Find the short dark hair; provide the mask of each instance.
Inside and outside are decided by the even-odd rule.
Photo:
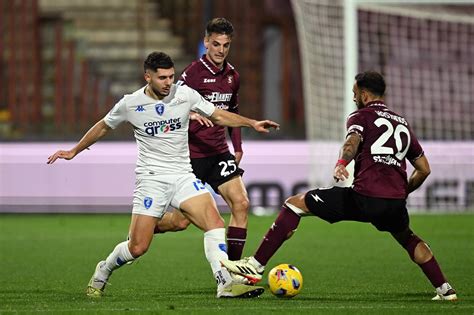
[[[231,22],[224,18],[214,18],[208,22],[206,27],[205,34],[206,36],[210,36],[210,34],[214,33],[219,34],[223,34],[227,35],[232,38],[234,31],[234,30],[233,26]]]
[[[385,81],[382,75],[375,71],[366,71],[364,72],[358,73],[355,77],[356,82],[359,89],[363,89],[367,90],[373,94],[377,96],[384,96],[385,91],[386,87]]]
[[[174,64],[170,56],[165,53],[161,52],[155,52],[157,51],[150,53],[147,57],[144,62],[144,70],[146,73],[146,70],[151,70],[156,72],[158,68],[165,69],[169,69],[174,67]]]

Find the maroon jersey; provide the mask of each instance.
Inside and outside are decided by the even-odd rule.
[[[407,184],[406,159],[413,161],[423,155],[423,150],[405,118],[391,111],[380,101],[370,103],[364,108],[358,110],[349,115],[347,122],[347,134],[356,133],[360,135],[362,140],[355,158],[355,164],[353,188],[356,192],[367,196],[383,198],[402,199],[407,197]]]
[[[238,92],[240,84],[240,78],[238,73],[231,64],[225,61],[222,69],[219,69],[215,66],[203,55],[200,59],[193,62],[184,70],[177,84],[185,84],[199,92],[206,100],[213,103],[217,108],[230,111],[238,114]],[[195,121],[190,121],[189,130],[189,146],[191,158],[199,158],[217,155],[229,151],[225,131],[225,127],[216,125],[212,127],[203,126]],[[241,143],[241,135],[240,128],[228,128],[235,152],[242,152]]]

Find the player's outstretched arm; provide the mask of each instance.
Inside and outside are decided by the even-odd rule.
[[[407,189],[407,193],[409,194],[415,190],[422,185],[425,180],[429,175],[431,172],[430,166],[427,158],[423,155],[417,159],[413,162],[410,163],[414,166],[414,170],[411,175],[409,179]]]
[[[216,124],[223,126],[232,127],[249,127],[253,128],[257,131],[263,133],[267,133],[270,131],[267,129],[272,128],[279,129],[279,124],[270,120],[265,120],[259,121],[252,119],[236,114],[227,111],[216,109],[213,113],[209,118]]]
[[[350,133],[347,137],[340,151],[339,158],[334,169],[333,178],[337,181],[343,181],[349,177],[349,173],[345,167],[350,163],[357,153],[360,142],[361,139],[359,135],[355,133]]]
[[[209,119],[195,112],[193,112],[191,111],[189,116],[190,118],[190,120],[194,120],[198,122],[201,125],[208,127],[212,127],[214,126],[212,121]]]
[[[90,129],[88,131],[78,143],[72,149],[68,150],[60,150],[48,157],[47,164],[52,164],[58,159],[64,159],[69,160],[73,158],[82,151],[86,149],[105,135],[111,128],[105,124],[104,120],[100,120]]]

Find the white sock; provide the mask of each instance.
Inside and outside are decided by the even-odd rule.
[[[130,252],[128,246],[128,240],[118,244],[106,259],[104,268],[100,268],[105,272],[109,271],[109,275],[114,270],[120,267],[126,263],[135,259]]]
[[[231,285],[232,281],[230,274],[226,268],[222,267],[220,270],[215,273],[214,272],[214,277],[216,280],[217,286],[217,290],[219,290],[228,286]]]
[[[213,274],[219,287],[224,286],[224,287],[230,284],[232,280],[230,274],[226,269],[222,267],[220,261],[228,259],[226,244],[225,239],[225,228],[219,228],[208,231],[204,233],[204,244],[205,254],[207,259],[210,264]]]
[[[225,237],[225,228],[219,228],[208,231],[204,233],[204,244],[205,254],[207,259],[210,264],[213,274],[222,269],[220,261],[229,259],[228,258]]]

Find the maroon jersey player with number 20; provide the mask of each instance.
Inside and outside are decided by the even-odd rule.
[[[334,177],[336,181],[348,179],[349,174],[345,166],[354,159],[355,164],[353,187],[338,187],[320,188],[290,197],[285,202],[276,220],[253,256],[237,261],[222,261],[223,266],[233,272],[243,275],[253,282],[257,282],[261,279],[265,265],[283,243],[296,229],[302,216],[316,216],[330,223],[342,221],[351,221],[368,222],[380,231],[388,231],[407,252],[412,260],[418,265],[436,290],[436,295],[432,300],[457,300],[456,292],[448,282],[428,245],[410,229],[406,201],[407,196],[421,185],[430,173],[430,166],[416,137],[404,117],[388,109],[383,100],[385,89],[385,81],[381,74],[371,71],[361,73],[356,76],[353,89],[354,97],[358,110],[349,115],[347,122],[347,135],[334,170]],[[407,181],[406,159],[414,166],[414,170]]]

